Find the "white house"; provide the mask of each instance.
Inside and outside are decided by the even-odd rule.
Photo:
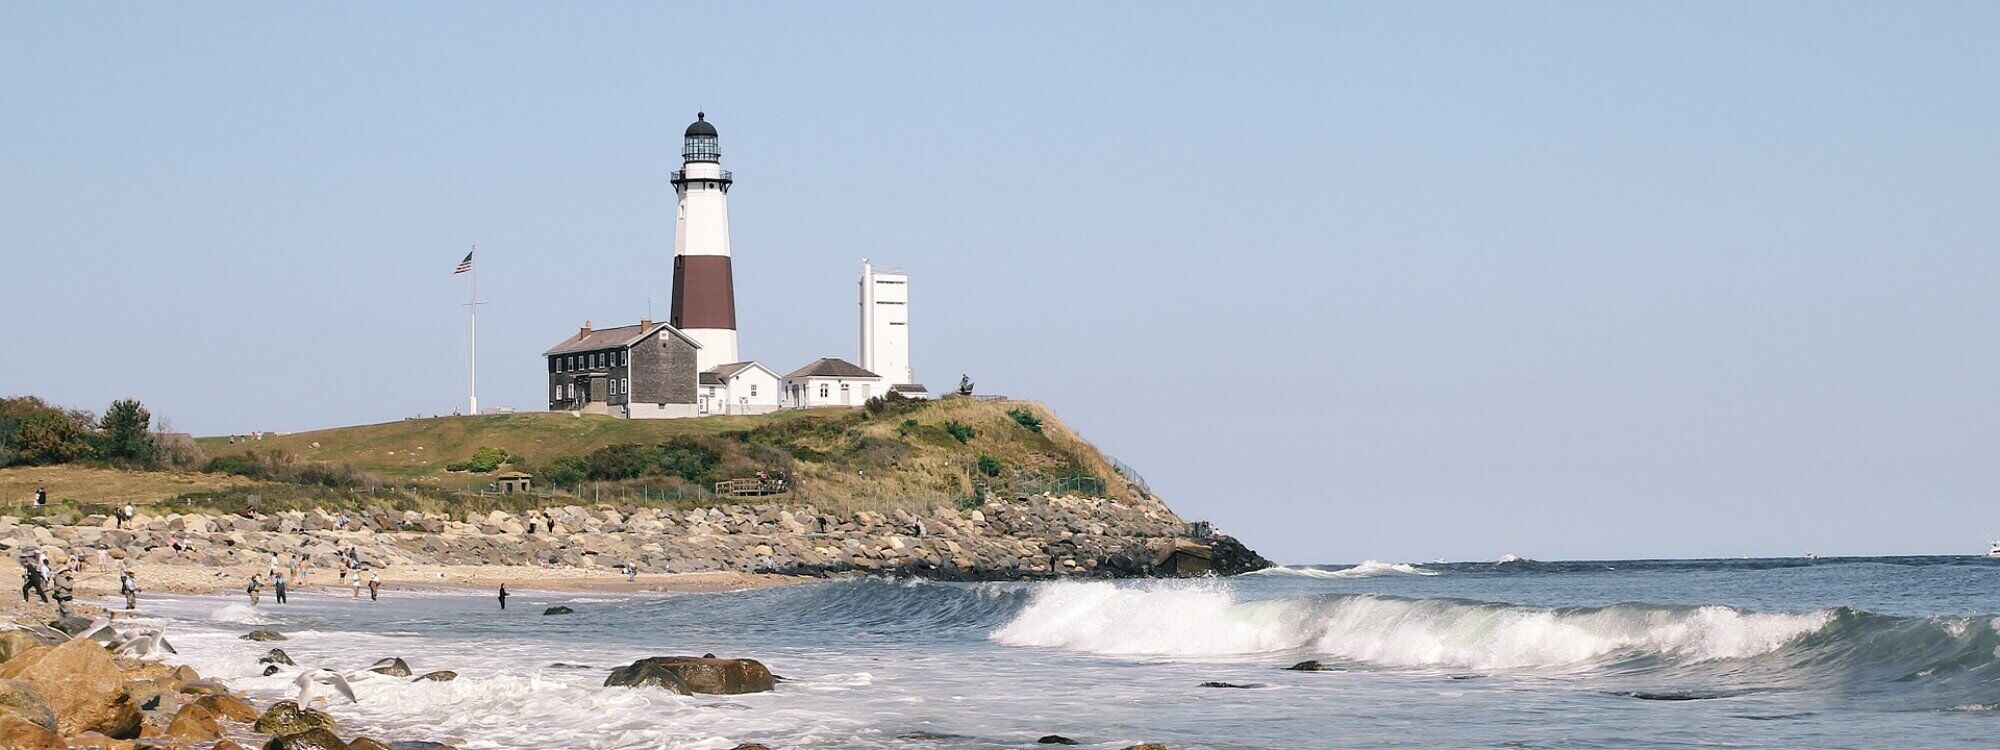
[[[700,414],[719,414],[732,415],[769,413],[780,408],[782,384],[781,378],[769,368],[755,361],[721,365],[699,374],[700,390],[698,404]]]
[[[784,406],[791,408],[844,407],[862,406],[868,399],[885,393],[888,389],[879,375],[839,358],[822,358],[784,377]]]

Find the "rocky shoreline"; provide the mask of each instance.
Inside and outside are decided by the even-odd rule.
[[[569,505],[515,515],[500,511],[456,517],[383,507],[361,512],[298,511],[250,515],[156,514],[144,510],[122,527],[108,516],[29,520],[0,516],[0,549],[16,555],[31,549],[107,557],[128,564],[259,568],[297,555],[329,576],[348,549],[374,569],[421,565],[528,566],[613,570],[628,565],[643,573],[735,572],[819,576],[880,573],[944,580],[1006,580],[1063,577],[1125,577],[1240,573],[1269,566],[1269,562],[1228,536],[1190,537],[1187,524],[1159,503],[1130,504],[1103,498],[1039,495],[989,503],[964,511],[943,506],[921,516],[906,511],[839,513],[779,504],[737,505],[684,509],[603,505]]]

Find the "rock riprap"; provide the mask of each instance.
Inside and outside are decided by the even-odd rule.
[[[700,657],[679,656],[645,658],[627,666],[614,669],[604,682],[604,686],[655,686],[685,695],[698,694],[741,694],[774,690],[775,681],[768,668],[757,660],[745,659],[717,658],[709,655]]]
[[[340,565],[342,552],[352,548],[368,566],[521,564],[526,561],[608,570],[628,564],[643,572],[772,572],[797,574],[888,573],[954,580],[1014,579],[1024,577],[1173,575],[1192,559],[1222,575],[1265,567],[1269,563],[1226,536],[1189,537],[1187,525],[1159,501],[1037,495],[994,500],[978,507],[856,512],[823,510],[810,505],[743,504],[681,509],[604,504],[549,507],[535,511],[554,520],[558,531],[527,534],[522,516],[502,511],[449,515],[380,507],[350,514],[347,524],[323,510],[277,512],[258,516],[140,513],[127,528],[114,528],[114,518],[90,516],[44,526],[0,515],[0,555],[33,548],[84,549],[103,547],[114,560],[219,567],[266,564],[273,558],[301,554],[325,570]]]

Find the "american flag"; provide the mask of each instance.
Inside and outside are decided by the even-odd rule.
[[[473,252],[469,252],[457,266],[454,275],[468,272],[473,269]]]

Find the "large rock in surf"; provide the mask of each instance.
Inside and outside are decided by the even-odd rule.
[[[315,729],[322,729],[331,732],[335,726],[333,719],[328,715],[315,709],[303,708],[295,701],[286,700],[275,703],[256,720],[252,727],[256,732],[280,736],[292,735]]]
[[[0,678],[30,682],[56,712],[60,733],[67,735],[90,731],[100,732],[115,739],[130,739],[139,736],[141,718],[140,711],[125,688],[126,676],[103,647],[89,639],[78,639],[53,648],[43,647],[34,648],[0,665]]]
[[[448,670],[439,670],[417,677],[412,681],[424,681],[445,682],[454,680],[459,676],[456,672]]]
[[[260,658],[258,663],[263,664],[280,664],[288,666],[293,666],[296,664],[282,648],[273,648]]]
[[[1285,669],[1295,671],[1325,671],[1325,668],[1321,662],[1316,660],[1301,661]]]
[[[377,661],[368,671],[391,676],[403,677],[412,675],[412,671],[404,660],[398,657],[391,657]]]
[[[73,637],[79,635],[90,628],[92,621],[76,615],[72,615],[48,622],[49,627]]]
[[[246,634],[240,637],[241,639],[255,641],[283,641],[288,639],[280,633],[266,629],[259,629]]]
[[[738,694],[769,691],[774,688],[774,680],[768,668],[756,660],[717,658],[710,655],[701,657],[678,656],[645,658],[627,666],[614,669],[604,682],[604,686],[657,686],[685,695],[698,694]]]
[[[360,736],[354,738],[348,742],[349,750],[391,750],[388,746],[364,736]]]
[[[564,615],[573,614],[574,610],[566,606],[558,605],[545,609],[543,616],[558,615]]]
[[[313,727],[297,733],[273,737],[270,741],[265,744],[263,750],[352,750],[351,746],[341,740],[330,730],[318,727]]]
[[[192,705],[199,705],[219,716],[236,722],[247,723],[255,722],[259,717],[258,712],[249,703],[234,695],[226,694],[205,695],[194,701]]]

